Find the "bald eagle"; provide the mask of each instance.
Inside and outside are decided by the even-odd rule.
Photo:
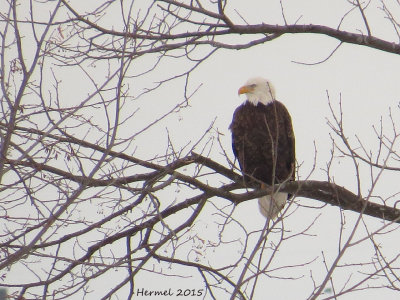
[[[270,82],[262,78],[251,78],[239,89],[238,94],[246,94],[247,100],[235,110],[230,128],[232,135],[232,146],[234,154],[238,161],[246,182],[256,182],[260,183],[262,188],[266,185],[272,186],[286,181],[295,179],[295,141],[290,114],[286,108],[282,103],[275,100],[275,92]],[[272,219],[276,218],[278,214],[291,196],[286,193],[275,191],[272,195],[268,195],[258,199],[260,212],[267,218]]]

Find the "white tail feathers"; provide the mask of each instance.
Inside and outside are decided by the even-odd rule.
[[[273,219],[277,217],[279,212],[282,210],[286,203],[288,197],[287,193],[276,192],[271,198],[271,195],[264,196],[258,199],[259,209],[262,215],[267,218],[269,219]]]

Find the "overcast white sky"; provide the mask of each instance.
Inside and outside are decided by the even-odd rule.
[[[287,106],[292,116],[296,139],[296,150],[298,162],[303,164],[299,172],[302,179],[308,176],[314,160],[314,141],[317,147],[317,168],[310,179],[327,180],[320,168],[325,168],[330,155],[331,143],[326,118],[330,116],[327,100],[327,91],[336,109],[341,95],[347,134],[352,142],[356,133],[369,147],[377,142],[371,125],[378,125],[381,116],[387,117],[390,106],[395,110],[399,101],[400,86],[398,82],[400,65],[400,57],[353,45],[343,45],[326,63],[308,66],[292,62],[313,63],[325,59],[338,44],[336,40],[326,37],[306,34],[287,35],[267,44],[243,51],[221,50],[200,67],[192,76],[192,85],[204,84],[191,101],[192,107],[181,114],[182,119],[167,125],[175,143],[185,145],[189,131],[192,139],[199,137],[216,117],[216,127],[226,135],[222,138],[225,149],[230,149],[230,134],[228,129],[234,109],[245,99],[237,97],[237,90],[249,77],[262,76],[270,79],[276,89],[277,98]],[[324,209],[300,208],[287,220],[286,229],[295,231],[308,225],[310,221],[322,213],[311,232],[314,236],[295,241],[279,253],[279,262],[286,264],[303,262],[318,257],[318,261],[310,268],[316,278],[326,272],[320,259],[323,252],[329,262],[337,255],[340,220],[339,209],[330,207]],[[313,22],[336,27],[349,6],[346,1],[283,1],[286,8],[288,23],[302,16],[299,23]],[[301,299],[307,295],[311,284],[310,280],[286,281],[271,278],[261,284],[266,287],[263,292],[256,295],[255,299],[284,299]],[[282,21],[279,14],[272,14],[264,2],[254,1],[242,2],[236,7],[250,23],[261,21],[273,23]],[[249,201],[240,205],[234,214],[249,231],[262,228],[264,220],[258,213],[256,201]],[[353,168],[346,162],[334,166],[334,181],[355,192],[356,184]],[[383,22],[382,13],[377,9],[380,3],[372,1],[373,14],[367,15],[371,18],[372,30],[385,38],[393,38],[391,26]],[[395,299],[394,292],[387,290],[374,289],[362,294],[363,299]],[[361,256],[371,257],[370,248],[361,245],[345,256],[345,261],[362,261]],[[399,233],[395,232],[384,240],[382,250],[389,254],[396,254]],[[395,191],[396,174],[389,173],[378,190],[383,193]],[[354,13],[342,25],[347,30],[361,29],[365,31],[358,14]],[[335,281],[347,280],[348,269],[335,273]],[[349,229],[357,216],[354,212],[346,212]],[[368,172],[363,180],[364,194],[370,185]],[[282,272],[282,276],[309,276],[292,271],[288,273]],[[301,199],[299,204],[320,205],[314,201]],[[380,222],[367,217],[367,221],[378,226]],[[275,7],[279,12],[279,1],[270,1]],[[220,258],[237,253],[219,253]],[[356,299],[353,294],[339,299]],[[209,252],[209,258],[218,254]]]
[[[302,179],[308,176],[314,160],[314,141],[317,147],[317,168],[310,179],[327,180],[320,168],[325,168],[330,155],[331,143],[326,118],[330,116],[327,98],[327,91],[336,109],[341,95],[344,112],[344,119],[348,137],[354,142],[356,133],[367,146],[378,145],[371,125],[378,125],[381,116],[387,117],[390,106],[396,111],[400,93],[399,77],[400,61],[398,56],[352,45],[344,45],[325,63],[309,66],[292,62],[314,63],[325,59],[339,43],[334,39],[317,35],[301,34],[295,35],[286,35],[272,42],[251,49],[240,51],[221,50],[200,67],[192,77],[192,84],[203,83],[202,87],[192,99],[192,108],[182,114],[183,120],[168,125],[176,142],[185,144],[188,131],[194,137],[201,135],[215,117],[218,130],[225,134],[223,141],[226,149],[230,149],[230,133],[228,129],[233,111],[245,99],[237,97],[237,90],[249,77],[262,76],[270,79],[275,87],[278,99],[287,106],[292,116],[296,139],[296,152],[298,161],[303,164],[299,172]],[[300,208],[287,220],[286,229],[295,231],[308,225],[310,221],[322,213],[311,232],[314,236],[295,241],[279,253],[278,261],[284,264],[297,263],[325,255],[330,263],[337,254],[340,217],[338,208],[327,207],[323,209]],[[299,23],[313,22],[336,27],[348,6],[347,1],[284,1],[289,23],[302,16]],[[271,278],[259,285],[265,286],[263,293],[255,294],[257,299],[288,299],[303,299],[307,294],[311,284],[310,280],[286,281]],[[238,8],[249,22],[280,22],[280,14],[270,14],[265,2],[247,1]],[[239,205],[235,215],[249,231],[262,228],[263,218],[258,214],[256,200]],[[344,161],[334,167],[334,182],[356,192],[356,182],[352,165]],[[383,22],[382,13],[377,9],[380,3],[372,1],[370,5],[375,12],[368,17],[378,22],[371,22],[372,33],[378,32],[383,38],[393,38],[391,26]],[[357,295],[365,299],[393,299],[397,297],[392,291],[375,289]],[[399,233],[395,232],[383,240],[383,249],[388,255],[397,253]],[[371,257],[370,247],[361,245],[347,254],[345,261],[362,261],[360,255]],[[393,184],[399,179],[396,174],[388,173],[378,191],[389,194],[397,189]],[[343,27],[348,30],[360,29],[365,31],[358,14],[354,13],[344,22]],[[322,262],[319,260],[310,268],[316,278],[325,272]],[[335,273],[335,281],[347,280],[348,269]],[[358,214],[346,212],[348,229],[355,220]],[[364,194],[370,185],[368,171],[363,181]],[[282,272],[282,276],[309,276],[293,272]],[[299,204],[320,205],[314,201],[301,199]],[[380,222],[367,217],[367,221],[378,226]],[[279,12],[279,1],[270,1],[275,7]],[[353,294],[339,299],[356,299]],[[219,258],[230,254],[225,252]]]
[[[198,68],[191,76],[191,88],[202,85],[191,100],[191,107],[168,119],[154,130],[151,140],[147,134],[134,154],[142,158],[154,156],[161,149],[165,148],[167,128],[177,148],[201,137],[213,120],[220,133],[223,146],[233,158],[230,133],[228,129],[234,109],[245,100],[237,95],[237,90],[249,77],[260,76],[270,79],[276,90],[277,98],[286,105],[292,117],[296,138],[296,153],[298,162],[302,165],[299,171],[300,179],[306,179],[313,165],[315,155],[314,142],[317,149],[317,167],[309,179],[327,180],[323,171],[330,156],[331,142],[326,117],[330,118],[327,96],[327,91],[336,109],[341,95],[347,136],[354,142],[356,133],[368,147],[377,143],[371,126],[379,124],[380,116],[386,118],[391,106],[395,117],[399,117],[397,106],[399,102],[400,88],[399,81],[400,57],[354,45],[342,45],[330,59],[322,64],[310,65],[299,64],[294,62],[313,63],[325,59],[338,44],[336,40],[327,37],[307,34],[284,35],[274,41],[250,49],[238,51],[220,50]],[[306,227],[317,217],[310,236],[291,241],[277,254],[280,265],[298,264],[318,258],[308,269],[284,271],[280,275],[291,277],[305,277],[298,280],[286,280],[269,278],[258,284],[266,289],[257,293],[254,299],[304,299],[312,289],[311,272],[316,279],[326,274],[320,254],[324,253],[329,265],[337,254],[340,223],[339,209],[326,206],[321,209],[301,207],[285,220],[285,229],[294,232]],[[282,1],[288,22],[311,23],[337,27],[342,17],[349,7],[348,1],[302,1]],[[183,99],[181,86],[169,85],[140,100],[142,104],[135,124],[129,124],[133,128],[139,128],[153,117],[154,112],[162,113]],[[230,15],[233,20],[241,21],[233,9],[237,9],[248,22],[282,23],[279,1],[238,1],[230,1]],[[201,278],[195,277],[182,278],[154,277],[153,272],[137,279],[137,286],[167,288],[172,286],[193,288],[202,287]],[[257,200],[239,204],[233,216],[249,231],[260,230],[266,220],[258,213]],[[395,40],[392,27],[384,21],[382,12],[378,9],[380,2],[372,0],[370,14],[372,33],[384,38]],[[348,161],[344,160],[333,167],[335,182],[355,192],[356,182],[353,169]],[[203,213],[198,224],[198,235],[213,242],[217,233],[213,219]],[[372,256],[370,246],[358,245],[343,258],[345,262],[365,261]],[[382,250],[389,256],[398,253],[399,232],[395,231],[382,238]],[[207,251],[207,260],[221,263],[237,255],[241,249],[235,245],[228,251]],[[397,173],[386,173],[377,190],[386,196],[396,191]],[[395,299],[394,291],[373,289],[359,295],[364,299]],[[358,12],[353,12],[343,23],[342,27],[347,30],[365,30]],[[74,87],[69,92],[80,96],[86,92],[75,75],[69,75],[69,84]],[[346,212],[348,230],[357,216],[354,212]],[[336,281],[346,280],[347,268],[334,274]],[[310,200],[298,199],[299,204],[320,207],[320,203]],[[372,229],[382,225],[380,221],[365,217]],[[367,193],[370,184],[368,172],[363,180],[363,192]],[[222,159],[217,146],[211,155],[215,160]],[[236,232],[226,232],[225,239],[236,237]],[[351,294],[340,299],[357,299]],[[221,206],[229,204],[221,199]],[[359,232],[360,236],[365,236],[365,232]]]

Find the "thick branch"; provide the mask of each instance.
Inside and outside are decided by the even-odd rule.
[[[317,200],[336,206],[338,206],[345,210],[349,210],[385,220],[392,221],[400,224],[400,209],[375,203],[358,196],[346,189],[333,183],[320,181],[314,181],[310,180],[308,181],[300,181],[285,183],[280,189],[283,191],[289,192],[294,194],[298,197],[303,197]]]
[[[193,155],[177,161],[169,166],[160,166],[157,168],[164,169],[165,174],[175,175],[176,180],[184,182],[196,187],[210,196],[215,196],[227,199],[236,204],[268,194],[272,192],[271,188],[263,190],[257,189],[253,191],[236,194],[231,191],[246,187],[243,182],[240,175],[208,158],[193,153]],[[368,201],[346,189],[333,183],[328,182],[307,180],[308,181],[300,181],[288,182],[276,187],[282,191],[291,193],[299,197],[304,197],[324,202],[334,206],[338,206],[345,210],[349,210],[385,220],[400,223],[400,210],[393,207],[382,205]],[[176,171],[175,167],[181,167],[184,161],[184,165],[192,163],[201,164],[234,181],[234,184],[226,184],[219,187],[214,187],[199,180]],[[139,180],[147,179],[157,174],[153,173],[139,174],[124,178],[103,180],[87,179],[81,176],[65,176],[65,178],[71,180],[78,179],[77,182],[85,182],[92,186],[119,185],[132,181],[132,179]],[[12,161],[16,165],[23,165],[31,167],[38,171],[45,171],[62,176],[68,173],[46,165],[29,162],[25,163]]]
[[[280,25],[260,24],[258,25],[237,25],[234,27],[234,31],[242,34],[254,34],[258,33],[262,34],[271,33],[279,34],[292,33],[309,33],[320,34],[332,37],[342,42],[347,43],[361,45],[396,54],[400,54],[400,44],[395,43],[383,40],[373,36],[369,36],[361,34],[353,33],[329,27],[321,25],[310,24],[308,25]]]
[[[298,181],[290,182],[274,187],[278,188],[282,191],[296,195],[298,197],[303,197],[321,201],[331,205],[338,206],[345,210],[349,210],[385,220],[400,223],[400,209],[383,205],[368,201],[363,198],[356,195],[350,191],[342,187],[330,182],[308,180],[306,181]],[[238,176],[235,172],[231,171],[209,159],[196,154],[198,157],[197,161],[235,181],[239,184],[241,184],[243,180],[237,180]],[[239,194],[235,194],[231,200],[237,204],[244,201],[262,196],[271,193],[271,189],[265,190],[255,190],[254,192]]]
[[[163,38],[172,39],[197,36],[197,37],[204,36],[210,37],[211,36],[233,34],[231,33],[244,34],[274,34],[281,35],[289,33],[309,33],[320,34],[332,37],[342,42],[370,47],[386,52],[398,54],[400,53],[400,44],[388,41],[372,36],[369,29],[367,35],[349,32],[326,26],[313,24],[308,24],[302,25],[296,24],[288,25],[261,24],[251,25],[247,24],[243,25],[237,25],[230,22],[229,23],[225,22],[226,16],[220,13],[196,7],[172,0],[160,0],[161,2],[165,2],[175,6],[184,8],[202,15],[213,18],[219,21],[214,26],[210,25],[210,27],[217,28],[221,28],[221,22],[225,24],[225,28],[217,30],[211,30],[188,32],[184,32],[168,36],[169,37],[163,36]]]
[[[332,37],[344,43],[360,45],[391,53],[400,54],[400,44],[384,40],[373,36],[350,32],[322,25],[310,24],[303,25],[299,24],[286,25],[266,24],[265,23],[252,25],[247,24],[243,25],[233,24],[224,14],[217,12],[170,0],[162,0],[159,2],[164,2],[187,10],[202,15],[206,18],[211,18],[216,21],[213,23],[204,23],[205,28],[174,33],[167,33],[147,30],[143,28],[132,33],[120,32],[102,27],[82,17],[70,6],[64,1],[61,2],[73,13],[78,20],[106,35],[126,37],[127,36],[133,39],[164,41],[162,51],[173,50],[193,44],[208,44],[215,47],[222,48],[233,48],[242,49],[243,44],[231,44],[216,41],[215,37],[221,36],[234,35],[254,34],[273,35],[265,37],[265,42],[286,34],[308,33],[319,34]],[[190,23],[190,18],[184,17],[179,21]],[[251,46],[251,43],[246,43],[246,48]],[[172,15],[171,10],[165,10]]]

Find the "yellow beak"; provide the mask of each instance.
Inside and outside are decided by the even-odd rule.
[[[243,86],[241,87],[240,87],[238,91],[238,95],[244,94],[249,92],[251,91],[251,87],[247,86]]]

